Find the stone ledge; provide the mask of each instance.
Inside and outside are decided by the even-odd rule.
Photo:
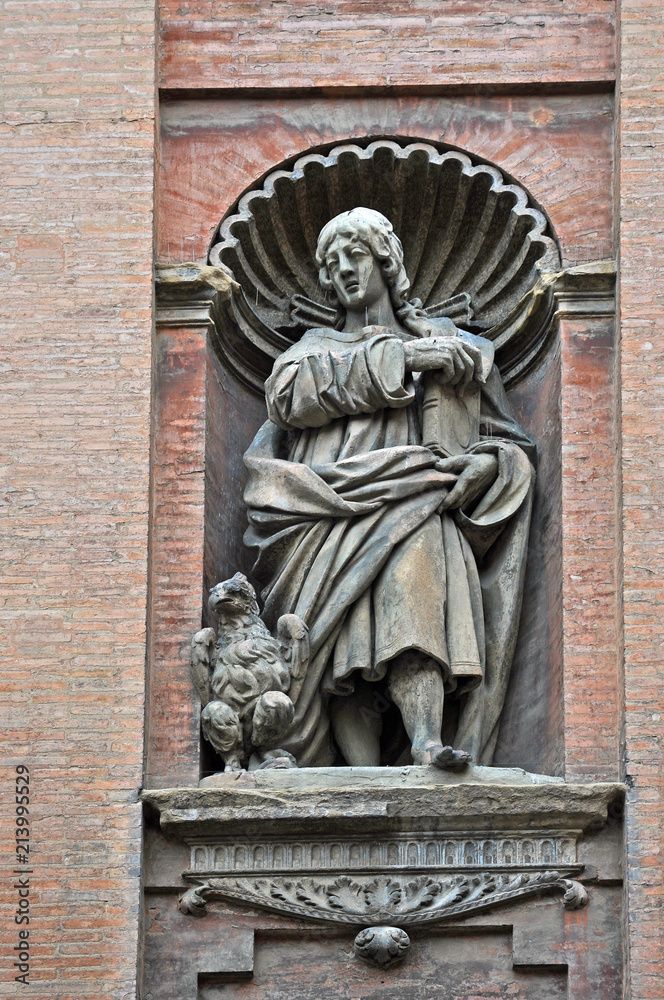
[[[486,767],[472,764],[461,771],[450,771],[431,766],[406,765],[399,767],[317,767],[288,770],[276,769],[218,773],[202,779],[199,784],[201,788],[235,788],[241,786],[270,789],[283,788],[304,790],[345,787],[420,787],[425,784],[434,786],[467,784],[528,786],[554,783],[563,784],[565,779],[559,777],[532,773],[519,768]]]
[[[543,835],[560,831],[577,838],[585,831],[602,828],[610,805],[623,801],[625,787],[617,783],[570,784],[512,769],[475,768],[463,778],[426,767],[387,769],[330,768],[246,773],[216,776],[213,787],[145,790],[141,798],[148,809],[157,813],[163,834],[189,844],[209,837],[313,835],[346,836],[392,831],[418,835],[441,833]],[[482,772],[499,772],[485,778]]]

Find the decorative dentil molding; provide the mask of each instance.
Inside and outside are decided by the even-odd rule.
[[[576,839],[554,833],[547,836],[525,836],[521,834],[501,836],[480,836],[470,833],[464,836],[446,836],[424,831],[415,837],[405,834],[383,837],[321,838],[235,839],[218,842],[193,842],[190,847],[190,876],[219,877],[226,874],[276,874],[282,871],[322,872],[329,871],[424,869],[522,865],[549,868],[576,863]]]

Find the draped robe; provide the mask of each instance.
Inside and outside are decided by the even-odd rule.
[[[357,671],[368,681],[379,681],[399,654],[413,649],[439,663],[447,691],[464,696],[455,746],[469,750],[477,763],[492,762],[520,617],[534,479],[533,446],[512,415],[495,365],[481,389],[479,440],[467,449],[468,453],[490,453],[498,459],[495,481],[468,509],[439,513],[439,507],[457,477],[436,469],[437,456],[422,444],[420,378],[405,371],[403,343],[398,335],[374,329],[374,335],[345,333],[330,329],[313,329],[277,360],[265,390],[269,417],[245,455],[248,478],[245,495],[250,523],[244,541],[257,553],[254,574],[263,585],[264,621],[273,629],[280,614],[297,613],[310,627],[311,662],[296,704],[295,721],[280,745],[295,755],[301,766],[328,765],[335,760],[327,706],[330,695],[352,696]],[[478,344],[483,340],[459,330],[459,335]]]

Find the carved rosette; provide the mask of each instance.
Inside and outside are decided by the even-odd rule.
[[[383,926],[373,926],[362,930],[357,935],[354,942],[354,950],[356,955],[368,962],[381,968],[387,968],[401,961],[410,947],[410,939],[407,933],[399,927]]]

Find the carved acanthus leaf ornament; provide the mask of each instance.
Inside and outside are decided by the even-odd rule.
[[[179,898],[181,912],[199,916],[205,916],[208,900],[229,900],[307,920],[349,925],[380,925],[419,926],[463,917],[523,898],[546,892],[561,892],[566,909],[577,909],[587,904],[588,898],[585,888],[568,875],[580,872],[578,865],[575,872],[557,870],[529,872],[453,874],[440,877],[399,875],[371,876],[340,876],[249,878],[210,878],[191,887]]]

